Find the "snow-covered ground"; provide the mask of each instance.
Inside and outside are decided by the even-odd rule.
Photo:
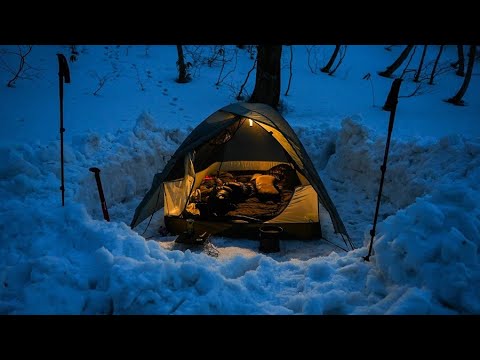
[[[475,74],[465,98],[469,106],[455,107],[441,101],[454,94],[462,80],[451,73],[439,76],[434,87],[426,87],[427,93],[399,101],[372,262],[363,261],[372,221],[389,113],[380,110],[392,81],[375,75],[393,61],[401,47],[388,52],[381,46],[350,46],[344,62],[333,77],[310,72],[306,46],[294,46],[294,72],[289,97],[283,97],[285,118],[292,124],[309,153],[353,239],[359,249],[346,253],[323,241],[281,241],[281,253],[265,255],[258,252],[258,242],[214,237],[211,242],[219,252],[219,258],[208,257],[204,251],[175,244],[172,237],[154,236],[162,217],[158,213],[142,238],[146,222],[133,231],[129,226],[133,213],[152,180],[191,129],[211,113],[232,101],[253,62],[247,52],[239,49],[235,70],[220,86],[215,86],[221,68],[216,63],[192,69],[194,80],[188,84],[175,83],[176,46],[82,46],[77,62],[71,64],[72,84],[65,84],[65,135],[66,207],[61,208],[59,187],[58,84],[55,53],[68,48],[36,46],[32,52],[32,64],[42,69],[35,80],[18,80],[16,88],[0,87],[1,104],[0,167],[0,313],[15,314],[35,313],[100,314],[147,313],[200,314],[451,314],[480,312],[480,273],[479,256],[480,235],[479,184],[480,171],[479,78]],[[112,222],[103,222],[91,166],[99,166]],[[309,47],[311,64],[315,58],[324,63],[332,47]],[[288,79],[289,48],[284,46],[283,79]],[[99,95],[94,96],[99,77],[109,76]],[[455,48],[446,48],[445,63],[455,59]],[[324,232],[332,242],[339,241],[328,227]],[[412,85],[406,81],[401,93],[408,94]],[[209,55],[213,46],[195,49]],[[252,92],[254,72],[245,89]],[[5,83],[9,77],[0,71],[0,82]],[[233,56],[237,48],[229,47],[226,55]],[[372,82],[361,79],[370,72]],[[436,56],[436,47],[432,46],[430,57]],[[233,60],[223,74],[233,68]]]

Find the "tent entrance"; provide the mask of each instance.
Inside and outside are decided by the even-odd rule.
[[[272,180],[273,194],[258,193],[253,175],[269,175],[269,171],[279,165],[287,165],[289,169],[294,169],[294,164],[288,152],[274,135],[274,129],[247,118],[240,118],[216,137],[196,149],[193,156],[189,153],[185,156],[183,178],[164,183],[165,216],[188,218],[207,221],[222,222],[271,223],[316,223],[319,227],[318,200],[315,191],[303,175],[298,172],[290,170],[289,174],[295,177],[294,184],[289,188],[278,187]],[[225,203],[225,208],[219,209],[220,200],[213,198],[223,191],[224,195],[231,197]]]

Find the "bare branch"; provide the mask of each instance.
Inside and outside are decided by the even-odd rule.
[[[244,98],[242,95],[244,89],[252,72],[256,67],[257,62],[257,58],[255,58],[255,60],[252,66],[252,67],[247,74],[246,78],[244,82],[241,86],[237,96],[236,97],[237,100],[243,100]]]
[[[423,94],[424,92],[419,91],[422,90],[423,90],[423,84],[419,82],[418,82],[415,87],[413,91],[409,94],[407,95],[398,96],[398,98],[409,98],[414,96]]]
[[[316,46],[314,45],[312,46],[306,46],[307,56],[307,63],[310,70],[313,74],[318,74],[317,68],[319,68],[318,64],[318,60],[316,54]],[[313,53],[313,60],[312,57],[312,51]],[[313,64],[311,63],[314,62]]]
[[[226,59],[225,56],[225,49],[222,49],[222,63],[221,70],[218,77],[217,81],[215,85],[217,86],[221,85],[226,78],[232,73],[236,70],[238,59],[238,48],[235,48],[232,56],[230,59]],[[235,60],[233,68],[222,77],[222,74],[224,70],[226,64],[232,61],[233,59]]]
[[[434,78],[437,66],[441,56],[444,46],[445,45],[441,45],[439,49],[439,50],[438,54],[434,63],[433,70],[432,70],[429,82],[430,85],[433,85]]]
[[[15,84],[18,79],[31,79],[32,75],[30,74],[32,70],[39,71],[39,69],[36,69],[29,64],[26,60],[28,56],[31,52],[34,46],[30,45],[26,45],[25,49],[20,45],[17,46],[17,51],[13,51],[3,50],[1,53],[2,57],[1,58],[0,67],[5,71],[11,74],[12,78],[7,82],[7,87],[15,88]],[[12,55],[19,58],[18,64],[15,68],[9,65],[9,63],[3,57],[7,55]]]
[[[225,54],[225,49],[223,45],[219,45],[221,46],[214,46],[212,53],[206,60],[208,67],[211,67],[219,60],[220,56]]]
[[[371,78],[371,74],[369,73],[368,73],[361,79],[364,80],[369,80],[371,86],[372,94],[372,106],[375,107],[375,98],[374,91],[373,82]]]
[[[424,61],[427,50],[428,45],[424,45],[422,55],[419,64],[418,68],[414,77],[414,82],[419,82],[419,78],[421,73]]]
[[[416,51],[417,46],[414,46],[409,59],[406,65],[403,70],[401,75],[400,77],[402,80],[404,76],[407,71],[408,68]],[[413,71],[415,70],[409,70],[409,72]]]
[[[226,54],[228,52],[225,45],[204,46],[195,45],[193,46],[183,46],[185,59],[189,59],[187,63],[193,72],[193,76],[197,76],[200,70],[200,66],[206,65],[209,67],[222,66],[223,60],[222,62],[223,57],[222,52],[226,52],[225,53],[225,57],[229,58]]]
[[[90,71],[91,76],[95,78],[98,82],[97,87],[93,93],[94,96],[98,96],[100,92],[108,81],[109,80],[113,77],[114,73],[110,73],[103,75],[99,75],[96,71],[92,71],[91,73]]]
[[[285,93],[285,96],[288,96],[288,93],[290,88],[293,72],[292,68],[293,60],[293,45],[290,45],[290,55],[289,72],[289,77],[287,89]]]

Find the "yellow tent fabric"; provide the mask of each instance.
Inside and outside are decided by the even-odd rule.
[[[254,162],[258,160],[268,162],[283,162],[285,152],[292,160],[294,166],[302,181],[302,185],[310,185],[316,194],[318,202],[322,204],[331,217],[335,231],[348,236],[346,229],[323,183],[305,149],[289,124],[276,110],[265,104],[241,102],[229,105],[215,112],[196,127],[180,146],[167,164],[162,172],[155,175],[151,187],[137,208],[131,223],[132,228],[136,226],[150,215],[164,206],[164,198],[163,193],[164,183],[179,181],[183,178],[185,173],[184,165],[185,155],[196,152],[194,163],[201,164],[196,171],[201,172],[218,161],[221,169],[224,163],[231,167],[241,164],[250,166]],[[258,144],[262,145],[262,158],[256,158],[257,150],[243,137],[229,143],[229,139],[228,138],[242,127],[242,131],[251,132],[252,136],[260,135]],[[183,183],[182,187],[189,187],[189,193],[196,181]],[[263,136],[258,132],[260,128],[264,131]],[[265,133],[270,134],[271,138],[265,137]],[[256,124],[250,128],[250,123]],[[191,175],[194,180],[196,175]],[[243,128],[247,124],[248,128]]]

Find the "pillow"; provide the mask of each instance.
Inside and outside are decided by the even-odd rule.
[[[257,192],[262,195],[278,195],[279,193],[277,189],[274,186],[275,177],[271,175],[261,175],[255,178],[256,184]]]
[[[251,178],[250,182],[251,181],[255,181],[257,177],[261,176],[263,175],[259,173],[255,173]]]

